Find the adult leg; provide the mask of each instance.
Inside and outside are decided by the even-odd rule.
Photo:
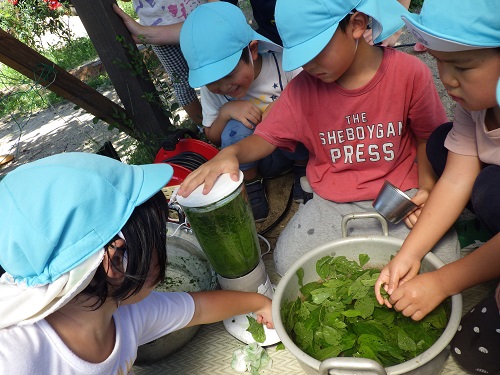
[[[202,122],[202,112],[201,105],[194,89],[190,87],[188,80],[189,69],[186,61],[180,49],[180,45],[162,45],[160,46],[152,46],[153,51],[155,52],[170,78],[178,102],[184,109],[193,122],[200,125]]]

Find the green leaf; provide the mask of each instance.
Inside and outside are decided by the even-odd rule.
[[[381,296],[386,300],[389,300],[390,296],[384,288],[384,285],[381,285],[380,288],[380,292]]]
[[[354,317],[361,316],[361,312],[359,310],[355,310],[352,309],[344,311],[343,310],[342,315],[343,315],[347,317]]]
[[[303,282],[304,272],[303,268],[299,268],[296,272],[297,278],[298,278],[298,282],[299,286],[303,287]]]
[[[311,291],[312,302],[316,304],[322,304],[325,300],[329,298],[331,294],[330,290],[327,288],[320,288]]]
[[[280,341],[276,347],[276,351],[284,350],[286,349],[285,345],[281,342]]]
[[[359,254],[359,262],[361,267],[362,267],[366,264],[367,264],[370,259],[370,257],[366,254]]]
[[[368,296],[366,296],[362,298],[357,300],[354,304],[354,308],[359,311],[360,311],[361,315],[361,317],[365,319],[369,317],[373,314],[374,308],[374,303],[372,298]]]
[[[263,325],[258,323],[255,318],[252,317],[247,315],[248,323],[249,321],[249,326],[246,331],[250,332],[251,333],[254,340],[259,343],[263,343],[265,341],[266,337]]]
[[[415,352],[416,350],[416,344],[413,339],[410,338],[403,329],[400,329],[398,333],[398,347],[405,351],[411,352]]]

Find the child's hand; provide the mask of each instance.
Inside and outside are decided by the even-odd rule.
[[[400,37],[402,33],[402,30],[400,30],[395,33],[383,41],[382,41],[381,45],[383,46],[387,46],[392,47],[396,44]],[[375,44],[374,43],[372,31],[372,29],[366,29],[363,35],[363,36],[367,42],[371,45]]]
[[[197,169],[189,174],[182,183],[178,191],[178,195],[186,197],[200,185],[204,184],[203,194],[208,194],[212,188],[217,178],[224,173],[230,173],[233,180],[238,182],[239,176],[239,163],[237,158],[224,149],[213,158],[202,165]]]
[[[384,304],[390,308],[393,306],[390,301],[386,299],[381,295],[380,288],[383,287],[386,292],[391,296],[390,300],[393,300],[392,293],[400,286],[417,275],[420,268],[420,259],[398,253],[382,270],[379,277],[376,282],[375,287],[375,293],[377,300],[381,305]]]
[[[261,309],[257,311],[255,311],[256,317],[257,315],[257,322],[261,324],[266,325],[267,328],[271,329],[275,328],[274,327],[272,316],[271,309],[272,304],[270,299],[269,299],[265,306]]]
[[[113,9],[122,19],[125,25],[131,34],[133,38],[136,43],[143,43],[145,42],[141,36],[143,26],[137,22],[125,12],[116,4],[113,4]]]
[[[412,279],[399,286],[391,295],[390,300],[395,310],[401,312],[406,316],[411,318],[417,321],[423,318],[440,304],[443,300],[449,296],[445,291],[441,288],[442,284],[436,276],[436,272],[427,272],[416,276]]]
[[[226,120],[232,119],[236,120],[240,122],[245,126],[250,129],[254,129],[257,124],[261,122],[262,114],[261,110],[254,104],[249,101],[245,100],[232,100],[222,106],[220,110],[220,115],[228,119]]]
[[[430,191],[425,189],[419,189],[417,193],[411,199],[415,204],[419,206],[416,210],[409,214],[404,220],[404,221],[408,228],[412,229],[416,223],[428,198],[430,194]]]

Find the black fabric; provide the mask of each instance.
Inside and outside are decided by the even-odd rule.
[[[500,334],[500,319],[499,310],[496,304],[494,295],[490,295],[478,304],[462,318],[461,324],[456,334],[451,343],[451,353],[458,364],[472,374],[500,374],[500,358],[499,354]]]
[[[253,10],[253,14],[254,18],[258,25],[258,29],[256,31],[260,34],[266,37],[272,41],[277,44],[282,45],[282,41],[276,26],[274,13],[275,13],[276,0],[250,0],[251,5]]]

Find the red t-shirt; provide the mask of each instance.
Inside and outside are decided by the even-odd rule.
[[[428,67],[416,57],[388,48],[384,49],[384,56],[380,67],[370,82],[359,89],[347,90],[335,83],[325,83],[304,71],[290,82],[266,119],[256,127],[255,133],[277,147],[293,151],[298,141],[302,142],[310,152],[307,170],[307,178],[313,190],[323,198],[338,202],[347,202],[374,199],[386,179],[403,190],[418,187],[415,135],[426,140],[437,126],[448,121]]]

